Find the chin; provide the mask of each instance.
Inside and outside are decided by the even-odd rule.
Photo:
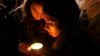
[[[41,20],[41,18],[33,18],[36,20]]]
[[[57,38],[58,36],[58,34],[52,33],[49,32],[49,33],[52,37]]]
[[[57,38],[57,35],[51,35],[52,37]]]

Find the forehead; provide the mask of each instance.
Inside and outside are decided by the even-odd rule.
[[[44,11],[43,16],[44,14],[44,20],[49,21],[56,21],[55,18],[57,17],[51,16],[48,14],[47,15]]]
[[[32,8],[34,9],[31,9],[36,11],[40,13],[42,12],[42,15],[45,21],[55,21],[55,18],[57,17],[53,16],[49,15],[49,14],[44,11],[43,12],[44,6],[42,3],[35,3],[35,1],[32,5]]]
[[[43,4],[39,3],[35,3],[35,2],[31,4],[33,7],[43,7]]]

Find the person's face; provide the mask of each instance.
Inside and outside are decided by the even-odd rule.
[[[34,3],[31,5],[31,10],[32,16],[33,16],[35,20],[39,20],[44,19],[46,23],[44,28],[51,36],[55,37],[55,38],[59,36],[60,32],[59,28],[58,30],[57,22],[53,21],[54,20],[51,20],[55,18],[50,16],[44,12],[43,11],[43,5],[42,4]]]
[[[33,17],[34,17],[35,20],[41,20],[43,17],[42,13],[43,15],[43,4],[33,3],[30,8],[31,8],[31,12]]]
[[[60,30],[58,27],[58,22],[51,19],[54,19],[56,17],[52,17],[46,14],[44,14],[44,19],[46,23],[45,25],[45,29],[49,34],[55,38],[57,38],[60,34],[61,31]]]

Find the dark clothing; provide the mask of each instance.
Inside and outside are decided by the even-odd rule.
[[[79,32],[79,34],[75,37],[73,42],[72,47],[71,55],[75,55],[78,56],[76,55],[80,56],[84,56],[89,55],[89,56],[94,55],[92,56],[97,56],[98,53],[100,55],[98,52],[100,52],[99,49],[100,51],[99,46],[100,48],[100,43],[97,43],[93,40],[95,40],[95,36],[93,36],[89,33],[88,32],[88,31],[81,30],[83,31]]]
[[[83,30],[83,29],[81,30],[77,29],[79,30],[75,30],[79,27],[79,23],[78,19],[79,20],[78,18],[79,14],[78,14],[79,12],[73,12],[73,10],[74,8],[74,11],[77,11],[77,5],[76,7],[72,7],[75,5],[75,2],[73,6],[73,2],[71,6],[68,5],[70,4],[65,3],[63,5],[60,3],[62,3],[64,2],[58,3],[56,7],[56,5],[54,2],[54,6],[51,2],[49,5],[45,5],[46,9],[45,7],[44,10],[47,14],[50,14],[50,16],[55,16],[60,19],[59,20],[59,21],[63,21],[59,24],[63,24],[60,26],[63,26],[65,32],[66,30],[70,31],[66,33],[64,32],[66,36],[62,38],[64,38],[64,39],[61,44],[59,42],[58,45],[60,45],[60,48],[57,49],[52,51],[52,48],[47,48],[51,50],[49,51],[48,49],[46,55],[44,52],[44,54],[42,53],[43,55],[50,56],[80,56],[84,55],[83,56],[87,55],[91,56],[92,55],[97,56],[95,55],[99,54],[99,43],[98,43],[92,40],[96,39],[94,38],[96,37],[91,35],[93,34],[89,34],[87,30]],[[33,18],[30,18],[30,15],[27,16],[23,18],[25,18],[24,21],[23,21],[19,23],[21,26],[20,31],[21,29],[22,34],[21,35],[22,37],[20,38],[24,39],[24,40],[21,41],[24,42],[28,43],[32,41],[36,38],[37,40],[38,38],[40,43],[41,42],[43,41],[44,44],[50,47],[53,45],[50,42],[49,44],[50,41],[53,42],[52,40],[54,40],[47,37],[47,39],[44,37],[46,37],[45,33],[44,35],[41,35],[45,32],[40,31],[43,29],[38,25],[37,27],[34,20],[32,21]],[[67,4],[67,8],[64,7],[64,5],[65,5]],[[45,51],[46,52],[45,48],[43,51]],[[67,25],[65,28],[65,24]],[[61,39],[57,39],[55,40],[59,40]],[[26,38],[26,42],[25,39],[23,38]],[[61,8],[59,7],[60,5],[61,7]],[[28,7],[27,9],[29,9]],[[55,19],[57,20],[59,19]],[[39,23],[38,21],[37,23]],[[20,24],[21,23],[23,24]],[[27,41],[28,40],[30,41]]]
[[[0,12],[0,46],[1,50],[0,48],[1,54],[0,52],[1,56],[19,56],[18,48],[18,44],[17,33],[17,29],[15,19],[10,15],[9,15],[8,11],[5,10],[7,9],[1,9]]]
[[[72,38],[68,39],[68,37],[65,38],[62,44],[61,44],[61,47],[57,51],[54,52],[53,55],[50,56],[85,56],[87,55],[90,56],[93,55],[93,56],[97,56],[100,55],[99,53],[100,53],[100,42],[98,42],[95,40],[95,36],[92,36],[88,31],[85,30],[76,31],[74,34],[71,35],[72,36]],[[68,40],[70,40],[69,42]],[[68,40],[67,39],[68,39]],[[60,44],[59,45],[60,45]],[[55,54],[55,55],[54,55]]]

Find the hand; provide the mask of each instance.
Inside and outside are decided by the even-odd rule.
[[[30,56],[41,56],[39,52],[38,54],[36,53],[37,51],[36,52],[32,50],[28,50],[29,45],[25,43],[20,43],[18,49],[19,47],[19,51],[22,53],[27,54]]]
[[[19,51],[23,53],[29,54],[28,47],[30,46],[24,43],[20,43],[18,49],[19,47]]]

